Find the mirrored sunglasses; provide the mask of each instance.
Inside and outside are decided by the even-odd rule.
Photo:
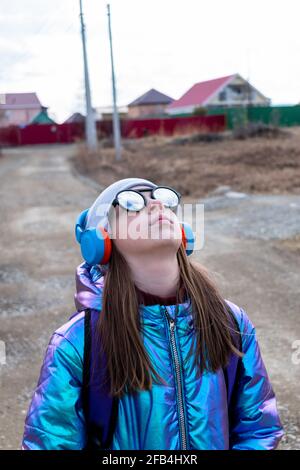
[[[181,194],[172,188],[165,186],[159,186],[152,189],[136,190],[123,190],[118,193],[112,203],[113,206],[119,205],[126,210],[129,211],[137,212],[143,209],[147,204],[147,200],[141,192],[151,191],[151,198],[154,199],[159,200],[167,207],[173,210],[176,210],[180,202]]]

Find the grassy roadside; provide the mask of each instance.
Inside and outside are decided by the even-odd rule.
[[[177,138],[149,137],[144,139],[123,141],[123,153],[121,162],[116,162],[113,148],[110,142],[104,142],[98,151],[91,153],[81,144],[76,147],[74,159],[74,164],[77,170],[93,179],[99,183],[106,186],[120,178],[133,177],[141,177],[149,179],[161,184],[173,186],[181,192],[183,196],[189,196],[193,198],[203,197],[220,185],[226,185],[231,186],[233,190],[251,193],[292,194],[300,194],[300,128],[293,128],[288,131],[281,132],[276,136],[266,136],[243,139],[236,139],[230,137],[209,141],[201,140],[196,142],[191,138],[186,141]]]

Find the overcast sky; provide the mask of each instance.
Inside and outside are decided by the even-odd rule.
[[[196,82],[236,73],[250,79],[253,85],[272,100],[272,104],[294,104],[300,102],[300,37],[299,30],[300,4],[298,0],[110,0],[118,99],[118,105],[125,105],[152,87],[177,99]],[[36,91],[43,105],[48,106],[51,114],[61,121],[77,110],[82,110],[83,98],[83,78],[82,51],[79,22],[79,0],[0,0],[0,93]],[[111,105],[111,76],[106,7],[107,0],[83,0],[87,38],[87,44],[93,105],[97,107]]]

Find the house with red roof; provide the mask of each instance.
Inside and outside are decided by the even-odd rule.
[[[23,126],[29,124],[42,110],[42,106],[37,94],[33,92],[34,93],[13,93],[1,94],[0,107],[0,127],[3,127],[11,125],[16,125]]]
[[[237,74],[227,76],[197,83],[194,85],[178,99],[174,101],[168,106],[166,110],[169,115],[177,115],[192,114],[196,108],[207,107],[224,107],[245,106],[249,105],[256,106],[270,106],[270,100],[240,75]]]
[[[155,89],[151,89],[145,93],[141,96],[136,99],[128,105],[128,117],[132,119],[142,118],[146,118],[159,117],[166,115],[166,107],[175,100],[172,98],[160,92]]]

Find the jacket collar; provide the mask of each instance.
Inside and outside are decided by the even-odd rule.
[[[101,310],[102,304],[102,296],[104,285],[104,278],[103,273],[98,266],[91,267],[85,262],[77,267],[75,276],[76,280],[76,292],[74,296],[75,305],[78,312],[87,308],[98,310]],[[157,314],[161,315],[162,307],[161,303],[153,304],[151,305],[142,305],[144,313],[148,312],[150,315]],[[178,315],[181,316],[190,305],[190,301],[186,298],[184,302],[179,304]],[[167,301],[168,309],[172,311],[172,304]]]

